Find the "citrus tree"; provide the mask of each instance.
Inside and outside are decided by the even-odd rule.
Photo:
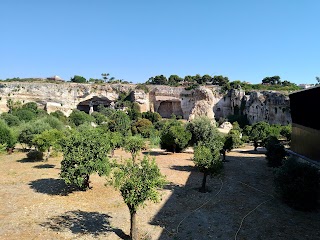
[[[120,190],[122,197],[128,208],[130,212],[130,233],[131,239],[136,240],[138,239],[137,225],[136,220],[136,214],[138,209],[145,204],[146,201],[159,202],[161,199],[160,193],[157,191],[165,185],[165,176],[162,175],[154,159],[150,160],[148,157],[144,157],[143,160],[136,163],[131,160],[133,159],[128,160],[124,163],[117,166],[114,171],[113,176],[110,182],[115,188]]]

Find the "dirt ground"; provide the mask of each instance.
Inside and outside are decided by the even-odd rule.
[[[202,176],[194,166],[191,159],[193,155],[190,150],[183,153],[173,154],[154,149],[142,154],[149,154],[155,158],[162,172],[170,183],[162,191],[162,200],[159,204],[149,203],[138,211],[138,219],[139,233],[143,239],[180,239],[184,240],[217,239],[228,239],[249,240],[270,239],[311,240],[320,239],[320,211],[308,212],[302,212],[291,209],[281,202],[275,195],[272,182],[273,176],[273,170],[267,167],[262,148],[258,153],[252,151],[252,147],[248,146],[228,153],[222,175],[214,178],[208,178],[207,182],[210,192],[201,194],[198,190],[201,184]],[[105,186],[106,179],[95,175],[91,179],[92,190],[84,192],[78,191],[68,192],[63,181],[59,179],[60,165],[61,158],[50,158],[48,162],[31,162],[25,159],[26,153],[17,152],[11,155],[0,155],[0,239],[42,239],[127,239],[130,229],[129,212],[119,193],[109,186]],[[130,157],[124,152],[116,150],[116,157]]]

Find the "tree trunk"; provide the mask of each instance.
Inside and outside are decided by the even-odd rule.
[[[47,156],[45,158],[45,162],[47,162],[50,156],[50,147],[47,152]]]
[[[201,192],[205,193],[206,191],[206,185],[207,175],[209,174],[205,173],[203,175],[202,186],[200,190],[200,192]]]
[[[88,174],[84,176],[84,183],[82,187],[82,191],[83,189],[84,191],[88,189],[89,189],[89,177],[90,177]]]
[[[259,142],[254,141],[254,151],[257,151],[258,143]]]
[[[136,226],[136,213],[135,211],[133,212],[130,211],[130,215],[131,219],[130,220],[131,224],[130,231],[130,236],[132,240],[138,240],[138,234]]]

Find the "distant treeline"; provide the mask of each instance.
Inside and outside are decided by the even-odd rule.
[[[261,80],[261,83],[257,84],[252,84],[248,82],[239,80],[231,81],[227,77],[220,75],[211,76],[207,74],[201,76],[200,74],[193,75],[195,76],[188,75],[183,78],[177,75],[170,75],[168,79],[165,75],[159,75],[149,78],[144,84],[158,85],[179,86],[183,86],[187,89],[192,89],[197,87],[201,85],[215,85],[220,86],[223,91],[234,89],[241,87],[243,89],[247,91],[254,90],[264,90],[287,91],[295,91],[301,89],[296,84],[286,80],[281,80],[279,76],[266,77]],[[111,84],[115,83],[120,84],[132,84],[132,82],[126,81],[122,79],[117,79],[113,77],[109,77],[109,73],[103,73],[99,79],[90,78],[89,80],[79,75],[75,75],[70,78],[70,82],[81,83],[91,83],[100,84],[107,83]],[[14,78],[8,78],[0,81],[13,82],[36,82],[40,81],[45,82],[60,82],[58,81],[41,78],[22,78],[16,77]]]

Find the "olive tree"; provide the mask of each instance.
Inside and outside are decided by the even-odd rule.
[[[144,157],[142,161],[135,163],[131,160],[127,160],[124,164],[120,164],[116,167],[114,171],[113,176],[110,182],[115,188],[120,190],[122,197],[128,208],[130,212],[130,233],[131,239],[136,240],[138,239],[137,225],[136,220],[136,214],[139,207],[145,205],[146,201],[160,202],[161,197],[158,191],[160,189],[166,184],[165,178],[166,177],[162,175],[154,159],[150,160],[148,157]]]
[[[110,150],[110,143],[108,135],[97,129],[90,129],[79,131],[74,131],[67,137],[62,140],[61,143],[63,155],[63,159],[61,163],[61,170],[60,177],[64,180],[66,184],[73,184],[79,187],[80,189],[85,190],[89,188],[89,178],[91,174],[96,173],[100,175],[107,175],[111,169],[107,155]]]

